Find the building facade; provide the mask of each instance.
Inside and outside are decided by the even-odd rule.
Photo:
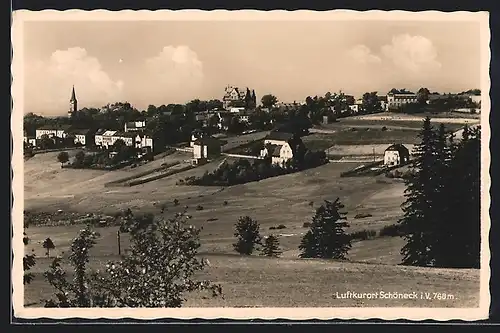
[[[264,149],[261,150],[260,156],[264,158],[267,157],[271,157],[271,161],[273,164],[277,164],[281,166],[289,160],[293,158],[293,150],[289,142],[293,139],[293,134],[289,133],[281,132],[271,132],[264,140]]]
[[[206,160],[215,158],[221,155],[221,144],[219,140],[215,138],[207,136],[203,137],[195,140],[193,144],[193,158],[196,160]]]
[[[390,109],[396,109],[408,104],[417,102],[417,96],[415,93],[407,91],[398,91],[394,89],[387,94],[387,108]]]
[[[223,106],[224,109],[228,110],[232,107],[255,108],[257,104],[256,96],[255,94],[255,90],[250,91],[250,88],[240,88],[232,86],[227,86],[222,100]]]
[[[124,126],[124,131],[126,132],[130,132],[141,131],[145,130],[146,126],[146,121],[144,120],[142,120],[140,121],[126,122]]]
[[[71,130],[71,126],[69,125],[62,125],[54,126],[46,125],[48,126],[43,126],[35,130],[35,138],[41,140],[42,136],[46,135],[50,138],[53,137],[57,137],[62,139],[67,138]]]
[[[408,162],[410,157],[409,151],[404,145],[400,144],[393,144],[386,149],[384,153],[384,165],[389,166],[403,165],[404,164]]]

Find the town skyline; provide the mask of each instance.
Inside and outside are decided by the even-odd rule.
[[[74,84],[81,106],[96,107],[119,101],[127,101],[139,109],[146,109],[149,104],[158,105],[174,103],[183,104],[193,99],[222,99],[225,87],[229,85],[256,90],[258,101],[264,94],[273,94],[282,102],[304,101],[305,97],[340,91],[359,97],[365,92],[377,91],[384,96],[392,87],[417,90],[421,87],[440,92],[458,92],[480,87],[479,72],[479,24],[475,22],[424,22],[378,21],[306,21],[299,24],[285,21],[239,22],[202,21],[138,22],[26,22],[24,43],[25,97],[25,114],[30,112],[50,116],[65,114],[71,89]],[[229,40],[221,38],[225,33],[231,36]]]

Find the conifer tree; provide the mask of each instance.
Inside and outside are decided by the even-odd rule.
[[[429,116],[424,120],[422,129],[419,135],[421,142],[414,147],[413,155],[413,159],[410,165],[413,171],[405,180],[406,187],[405,194],[406,200],[402,206],[404,215],[400,222],[404,235],[403,236],[407,242],[401,250],[403,256],[403,264],[422,266],[427,266],[432,265],[431,251],[432,243],[432,229],[434,221],[433,208],[434,191],[437,181],[434,168],[436,164],[436,135],[432,127]]]
[[[310,230],[305,234],[299,246],[301,252],[299,256],[303,258],[318,258],[341,259],[345,259],[348,252],[351,247],[351,237],[344,230],[349,226],[345,218],[346,213],[340,211],[343,207],[338,198],[334,201],[326,201],[322,206],[317,209],[310,226]]]
[[[446,193],[447,198],[446,207],[441,216],[442,230],[439,241],[441,245],[437,254],[438,258],[435,266],[444,267],[467,268],[479,268],[480,258],[480,161],[480,129],[471,130],[466,127],[460,141],[455,145],[447,174]]]
[[[272,234],[265,238],[265,239],[261,253],[262,255],[270,257],[278,257],[280,256],[282,252],[279,247],[279,241],[278,237]]]

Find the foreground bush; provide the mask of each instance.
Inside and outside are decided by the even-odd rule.
[[[391,224],[393,225],[386,226],[381,229],[379,235],[382,236],[390,236],[394,237],[397,236],[402,236],[403,234],[402,230],[401,225],[397,224]]]
[[[128,252],[122,260],[108,262],[105,271],[92,271],[88,268],[89,258],[89,250],[94,246],[99,235],[89,227],[82,229],[71,245],[70,263],[74,267],[75,277],[69,281],[58,257],[54,260],[48,271],[44,274],[50,285],[56,289],[55,297],[45,301],[45,307],[181,307],[184,300],[184,293],[202,290],[210,291],[214,297],[222,294],[221,286],[208,281],[197,281],[192,276],[205,268],[206,261],[196,258],[199,246],[199,230],[187,225],[183,213],[178,213],[175,217],[167,220],[144,216],[139,223],[130,222],[125,224],[130,235],[131,246]],[[134,216],[130,213],[127,219],[134,220]]]
[[[349,234],[351,235],[351,239],[361,240],[365,240],[373,238],[377,235],[377,232],[374,230],[362,230]]]
[[[262,239],[259,231],[260,227],[259,223],[247,216],[244,217],[240,217],[238,221],[235,226],[235,231],[234,236],[237,237],[237,241],[233,245],[235,251],[241,254],[248,255],[252,254],[257,244],[261,244]]]

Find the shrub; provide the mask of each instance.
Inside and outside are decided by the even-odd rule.
[[[224,206],[227,206],[228,204],[227,200],[226,202],[225,200],[223,203]]]
[[[375,237],[377,233],[375,230],[365,230],[358,231],[350,234],[351,238],[351,239],[364,240],[370,239]]]
[[[258,222],[252,219],[248,216],[240,217],[238,221],[235,226],[235,231],[234,236],[237,237],[237,242],[233,244],[234,249],[240,254],[251,255],[256,245],[261,243],[261,238],[259,230],[260,227]]]
[[[309,206],[313,207],[314,203],[315,202],[311,201],[309,202]]]
[[[372,217],[372,214],[366,213],[359,213],[355,215],[354,218],[357,219],[363,218]]]
[[[402,236],[403,234],[401,227],[399,224],[394,224],[383,227],[380,231],[380,236],[393,236],[391,237],[398,236]]]
[[[304,228],[307,228],[311,226],[311,223],[309,222],[304,222],[303,225]]]
[[[387,131],[387,127],[385,126],[384,126],[380,129],[383,131]]]
[[[179,200],[178,199],[174,199],[173,202],[174,206],[178,206],[179,204]]]
[[[285,225],[281,224],[277,226],[276,229],[283,229],[287,228]]]
[[[271,226],[270,228],[269,226],[269,230],[276,230],[276,227],[275,226]]]
[[[204,209],[203,206],[199,205],[196,207],[196,210],[200,211]]]

